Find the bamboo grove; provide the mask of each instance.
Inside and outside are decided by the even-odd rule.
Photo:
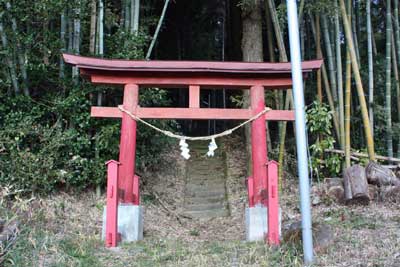
[[[282,62],[290,61],[285,0],[248,0],[186,1],[152,0],[148,1],[132,0],[50,0],[30,1],[0,0],[0,59],[3,63],[0,68],[1,115],[0,120],[3,129],[12,127],[18,120],[17,112],[23,110],[25,117],[37,118],[31,114],[35,109],[25,107],[28,103],[46,110],[47,114],[31,124],[48,125],[48,131],[55,125],[61,124],[61,135],[74,128],[77,132],[76,141],[89,137],[90,145],[80,141],[79,149],[74,147],[69,154],[78,154],[87,149],[97,148],[95,155],[86,155],[85,159],[94,158],[96,162],[101,162],[104,152],[100,148],[111,144],[118,134],[103,125],[98,125],[78,114],[79,108],[93,105],[107,105],[120,101],[120,94],[113,92],[105,94],[101,88],[94,89],[80,79],[78,70],[65,65],[61,57],[62,52],[109,58],[144,59],[259,61]],[[324,64],[321,70],[307,79],[305,97],[310,109],[318,110],[313,118],[322,121],[327,120],[327,127],[318,132],[312,132],[311,125],[318,125],[315,121],[309,124],[310,145],[330,143],[319,148],[325,150],[339,149],[344,156],[337,159],[340,168],[351,166],[353,152],[367,153],[370,160],[376,160],[377,156],[400,157],[400,86],[399,82],[400,48],[399,2],[388,0],[298,0],[302,59],[324,58]],[[294,131],[290,123],[283,122],[276,125],[269,123],[268,139],[271,146],[269,150],[280,163],[281,176],[289,154],[293,154]],[[285,92],[276,90],[265,98],[269,107],[280,109],[292,109],[293,105],[291,89]],[[235,95],[219,95],[208,98],[216,105],[233,106],[239,104],[248,105],[247,99],[239,92]],[[171,102],[180,103],[185,96],[180,91],[173,95],[166,95],[161,89],[157,89],[157,98],[164,106]],[[4,145],[0,149],[0,158],[5,166],[11,163],[2,152],[10,150],[11,146]],[[329,161],[333,154],[322,152],[316,156],[321,161]],[[24,134],[25,148],[33,154],[34,138],[28,142]],[[155,105],[154,94],[140,96],[150,105]],[[7,138],[3,140],[14,140],[20,131],[3,133]],[[63,181],[64,177],[57,174],[57,179]],[[13,119],[7,119],[7,114],[13,114]],[[99,139],[99,133],[109,136]],[[167,125],[177,127],[176,121]],[[88,124],[80,129],[83,120]],[[65,101],[71,101],[71,106],[66,105]],[[80,101],[75,93],[79,92]]]

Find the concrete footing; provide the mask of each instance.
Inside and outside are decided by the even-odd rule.
[[[268,225],[267,208],[261,205],[258,205],[254,207],[250,207],[246,208],[245,214],[246,228],[246,240],[249,241],[262,241],[264,240],[268,230]]]
[[[246,240],[251,242],[256,241],[265,241],[266,236],[268,232],[268,208],[262,205],[257,205],[254,207],[247,207],[245,212],[246,230]],[[281,237],[281,211],[279,208],[279,234]]]
[[[123,204],[118,205],[118,231],[121,235],[121,241],[126,242],[132,242],[144,239],[143,238],[143,210],[142,206],[137,205]],[[104,240],[105,235],[106,217],[106,207],[104,207],[103,214],[102,239]]]

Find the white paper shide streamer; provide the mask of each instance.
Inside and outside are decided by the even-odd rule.
[[[211,142],[209,143],[208,148],[207,156],[209,157],[213,157],[215,153],[214,152],[218,147],[215,141],[215,138],[212,138]]]

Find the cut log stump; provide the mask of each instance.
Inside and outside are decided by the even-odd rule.
[[[344,191],[345,203],[349,205],[350,204],[355,204],[368,205],[370,201],[369,190],[368,184],[366,176],[365,168],[357,164],[348,168],[344,172]]]
[[[396,176],[393,171],[380,165],[375,162],[369,162],[367,166],[366,167],[366,173],[367,181],[372,184],[379,186],[388,186],[386,185],[400,186],[400,179],[396,177]]]

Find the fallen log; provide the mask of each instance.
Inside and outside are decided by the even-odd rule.
[[[378,187],[388,185],[400,186],[400,181],[391,170],[380,165],[375,162],[369,162],[366,167],[365,171],[366,173],[367,181],[371,184],[377,185]]]
[[[398,158],[388,157],[377,155],[374,157],[378,160],[382,160],[384,161],[395,162],[400,163],[400,159]],[[330,153],[334,153],[338,154],[345,155],[345,153],[343,150],[333,149],[326,149],[323,151]],[[358,157],[369,158],[369,155],[364,153],[356,152],[351,152],[351,156]]]
[[[368,205],[370,201],[369,190],[365,172],[365,168],[357,164],[348,168],[344,172],[344,195],[346,204],[355,204]]]

